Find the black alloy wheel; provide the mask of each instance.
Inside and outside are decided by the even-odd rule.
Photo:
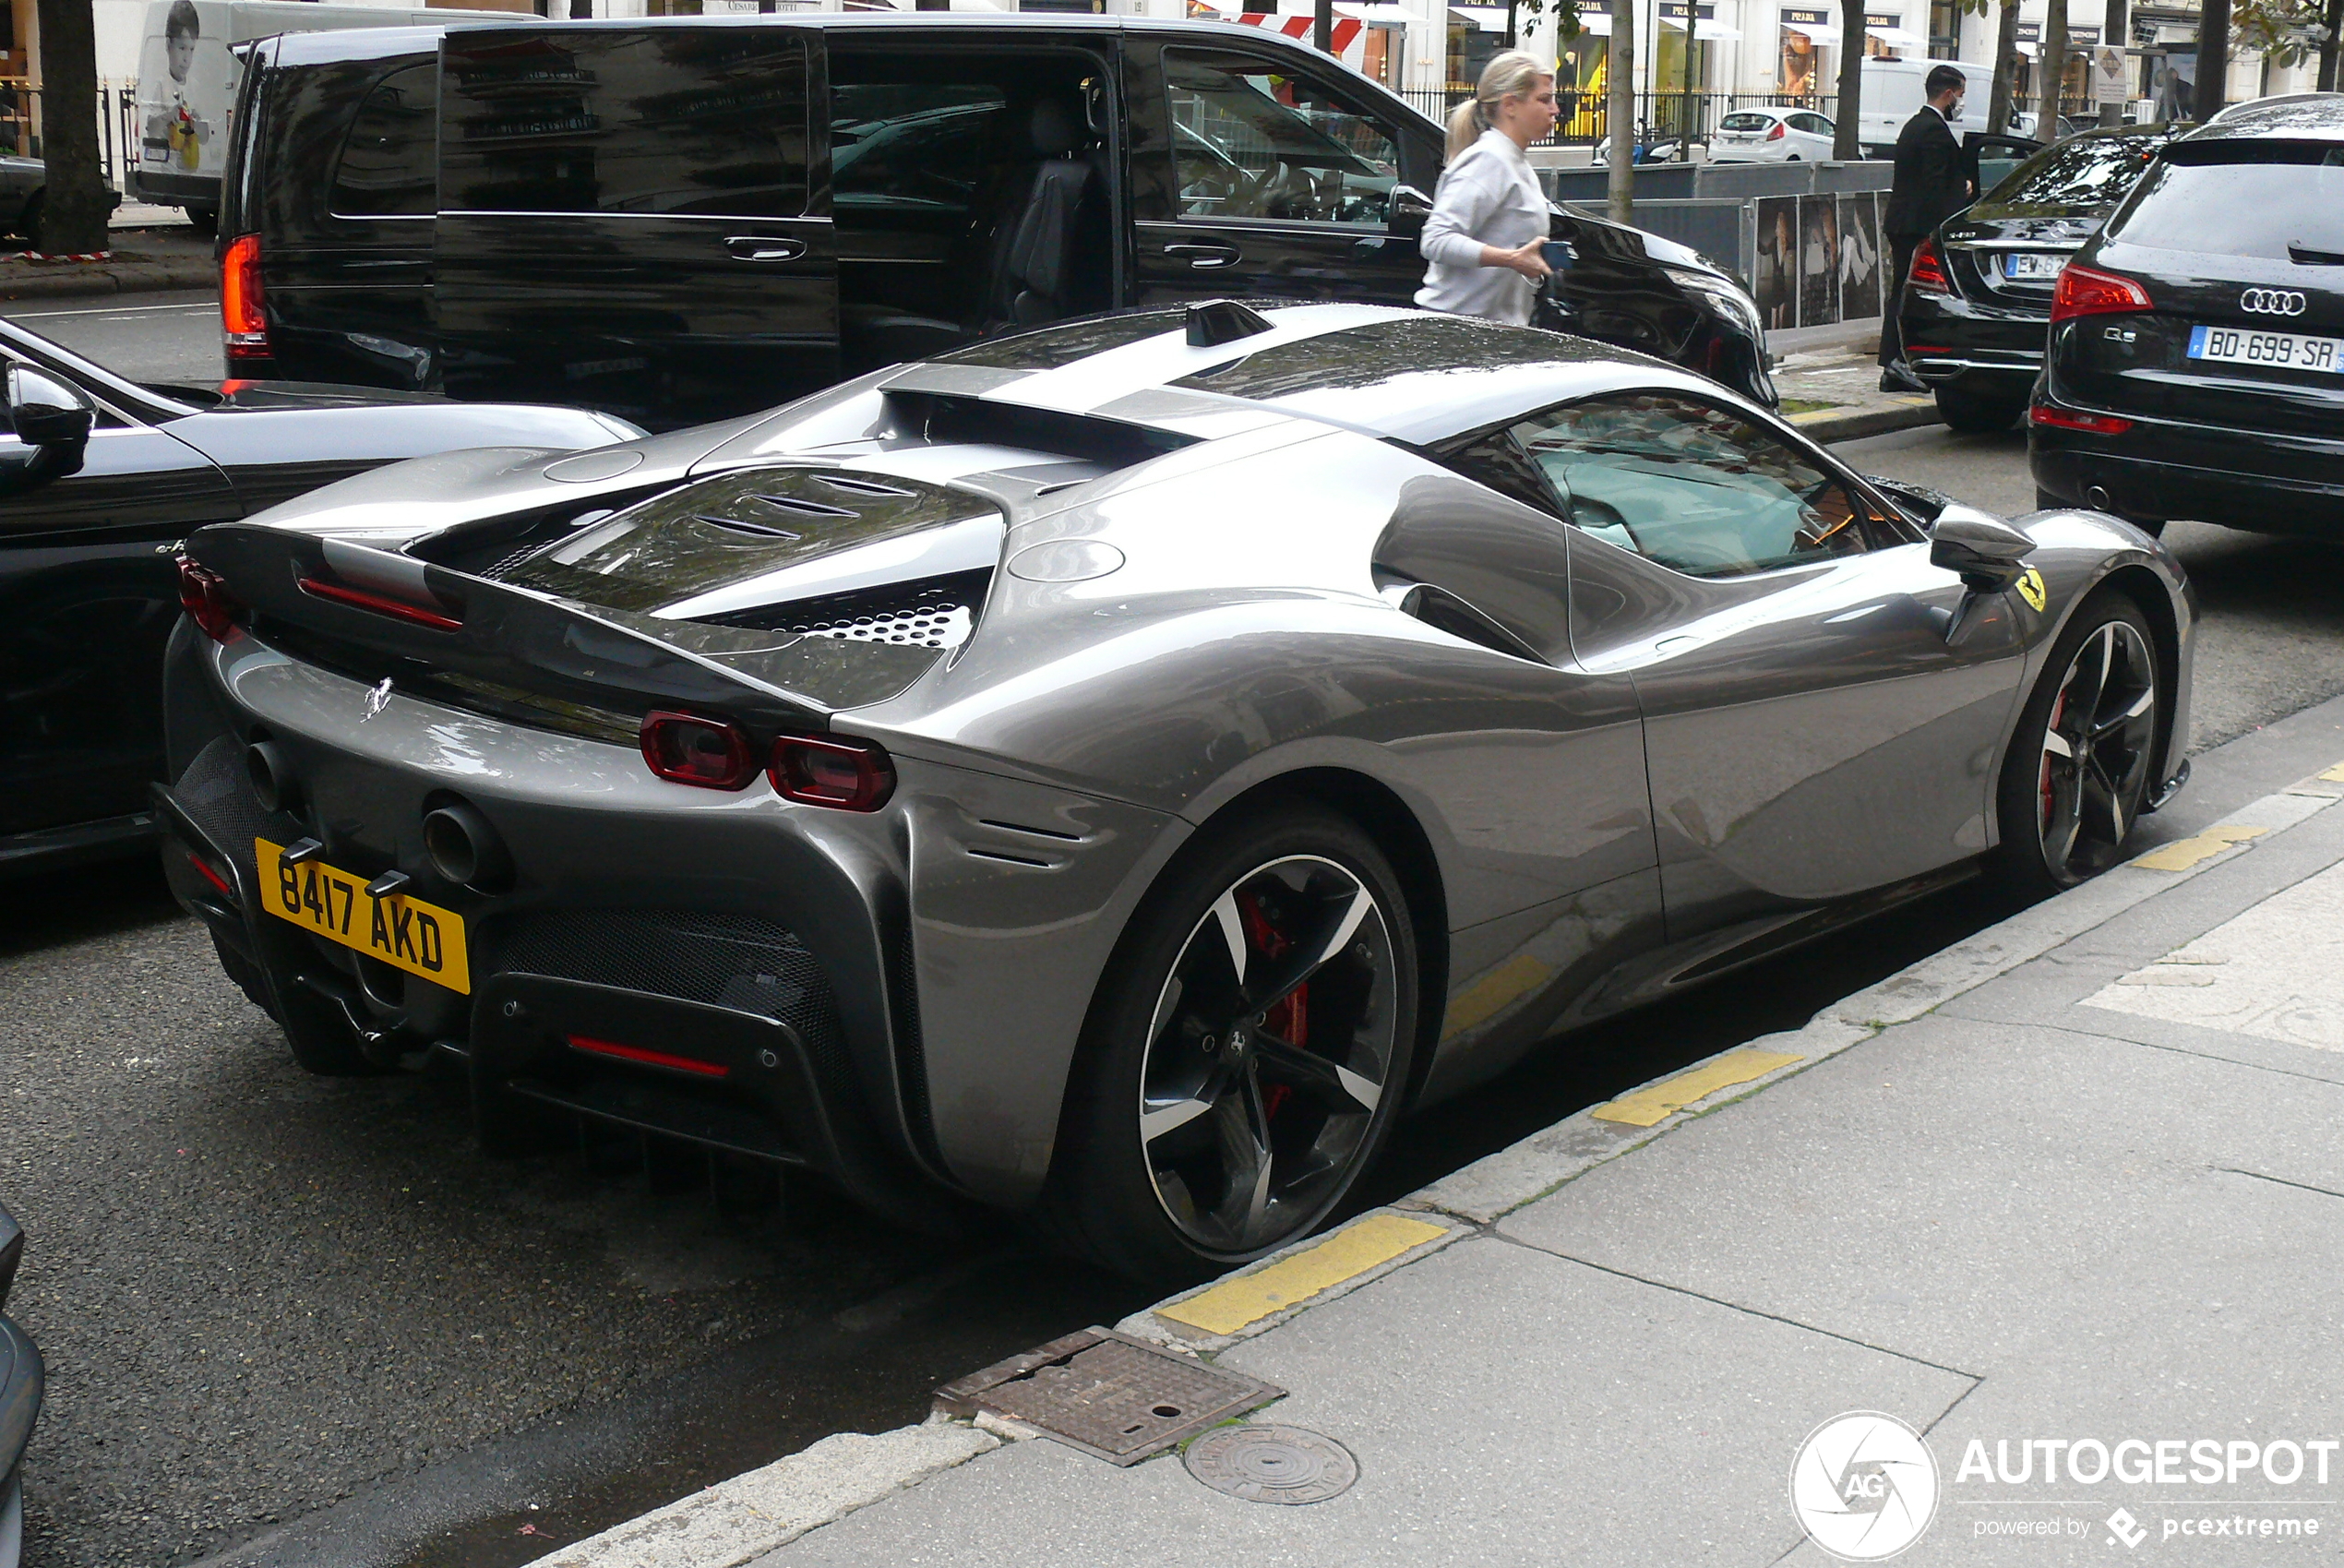
[[[1078,1246],[1120,1272],[1157,1282],[1189,1279],[1267,1253],[1306,1234],[1335,1207],[1381,1145],[1405,1086],[1417,1023],[1418,964],[1404,893],[1387,861],[1358,828],[1329,813],[1287,808],[1249,829],[1226,834],[1184,860],[1136,915],[1094,1006],[1053,1174],[1054,1209]]]
[[[2074,886],[2117,864],[2148,793],[2165,702],[2152,637],[2139,607],[2121,593],[2104,589],[2083,604],[2058,640],[2012,741],[1999,790],[2003,870],[2021,891],[2041,893]]]

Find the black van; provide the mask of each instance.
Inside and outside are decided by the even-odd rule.
[[[744,413],[865,370],[1011,329],[1109,309],[1229,295],[1409,303],[1424,273],[1416,243],[1441,165],[1441,128],[1386,90],[1317,53],[1255,28],[1109,17],[848,13],[291,34],[257,45],[242,86],[220,231],[229,375],[439,389],[459,398],[557,400],[664,426]],[[1757,315],[1737,282],[1689,249],[1644,232],[1558,212],[1554,231],[1576,257],[1549,293],[1543,323],[1659,355],[1772,403]]]

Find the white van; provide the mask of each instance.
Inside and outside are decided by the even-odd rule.
[[[227,128],[243,68],[238,46],[286,32],[444,23],[454,20],[513,20],[510,11],[348,6],[305,0],[149,0],[142,40],[136,98],[138,142],[127,170],[127,193],[135,199],[183,208],[197,227],[208,233],[218,219],[221,175],[229,145]]]
[[[1956,61],[1867,59],[1861,65],[1859,140],[1868,157],[1889,158],[1903,126],[1925,103],[1924,78],[1938,66],[1952,66],[1968,78],[1960,115],[1950,124],[1957,141],[1966,133],[1987,131],[1993,72],[1991,65]],[[2032,115],[2014,111],[2010,133],[2023,137],[2031,134]]]

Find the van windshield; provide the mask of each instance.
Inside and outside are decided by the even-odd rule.
[[[2344,253],[2344,147],[2314,143],[2242,141],[2205,143],[2173,150],[2145,176],[2133,198],[2111,223],[2109,236],[2127,244],[2200,254],[2316,264]]]

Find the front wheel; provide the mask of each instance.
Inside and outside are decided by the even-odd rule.
[[[2001,843],[1995,852],[1995,870],[2013,890],[2036,897],[2072,887],[2109,868],[2120,859],[2152,782],[2156,743],[2170,701],[2147,619],[2135,603],[2111,589],[2102,589],[2080,606],[2058,639],[2013,736],[1997,789]]]
[[[1287,807],[1215,835],[1182,860],[1142,905],[1109,966],[1085,1030],[1045,1210],[1062,1236],[1111,1269],[1171,1287],[1263,1255],[1310,1232],[1342,1201],[1383,1143],[1407,1083],[1418,1009],[1417,956],[1405,896],[1387,859],[1357,826],[1322,810]]]

